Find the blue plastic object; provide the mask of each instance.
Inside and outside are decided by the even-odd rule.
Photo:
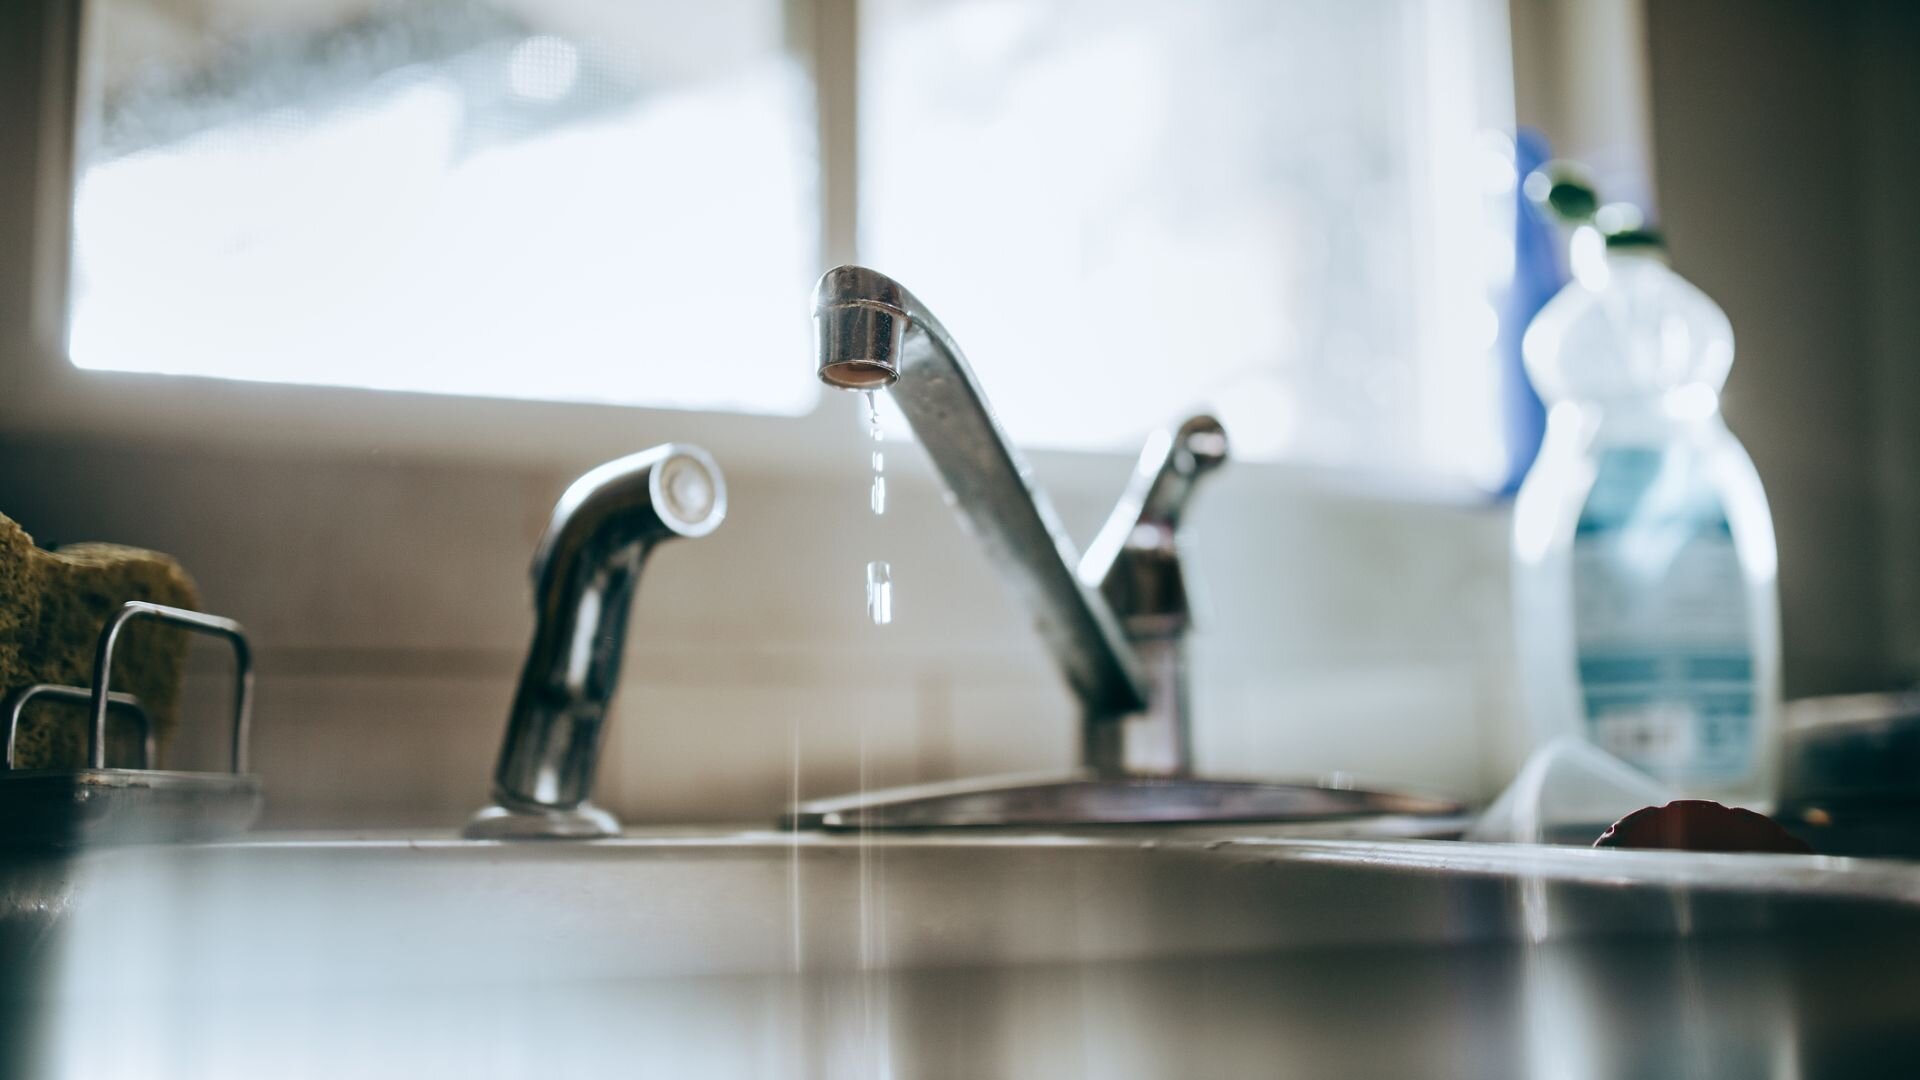
[[[1507,498],[1515,494],[1537,455],[1545,432],[1545,407],[1525,373],[1522,355],[1522,339],[1534,316],[1567,282],[1558,232],[1522,190],[1525,178],[1551,158],[1547,140],[1541,133],[1524,128],[1515,135],[1516,181],[1513,192],[1515,211],[1515,262],[1512,280],[1502,305],[1500,334],[1496,347],[1500,355],[1503,432],[1507,449],[1507,473],[1499,494]]]

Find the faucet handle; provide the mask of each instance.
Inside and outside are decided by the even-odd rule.
[[[1085,584],[1100,589],[1132,638],[1182,632],[1189,622],[1187,595],[1178,559],[1177,534],[1182,516],[1200,477],[1226,462],[1229,451],[1227,435],[1221,423],[1211,415],[1197,413],[1171,430],[1158,430],[1146,443],[1125,492],[1079,564],[1078,573]]]
[[[1189,417],[1171,432],[1159,431],[1143,449],[1130,490],[1140,492],[1140,508],[1136,522],[1175,530],[1199,477],[1223,464],[1228,458],[1227,434],[1219,421],[1207,413]]]

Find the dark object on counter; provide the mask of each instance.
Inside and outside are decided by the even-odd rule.
[[[0,515],[0,696],[38,683],[84,687],[92,683],[96,645],[107,619],[127,601],[144,601],[182,608],[197,608],[200,599],[192,581],[176,561],[166,555],[112,544],[76,544],[51,552],[36,547],[31,537],[12,521]],[[151,716],[151,737],[163,747],[173,728],[187,639],[176,629],[144,623],[128,628],[119,650],[113,685],[136,696]],[[47,697],[26,707],[17,736],[15,765],[20,769],[77,768],[86,763],[88,717],[84,706]],[[109,759],[122,762],[136,756],[142,735],[116,714],[108,728]]]
[[[144,601],[127,601],[103,625],[96,646],[95,676],[91,688],[51,684],[29,684],[0,698],[0,720],[4,721],[5,753],[0,769],[0,848],[69,848],[107,844],[206,841],[246,830],[258,814],[262,802],[258,778],[247,773],[247,741],[253,696],[252,650],[243,627],[232,619]],[[154,769],[151,721],[136,697],[111,690],[117,647],[124,644],[127,627],[135,622],[155,623],[224,640],[233,651],[234,675],[230,773]],[[85,739],[87,765],[76,768],[16,768],[21,720],[30,703],[42,699],[82,705],[88,714]],[[137,768],[113,765],[107,758],[108,719],[115,704],[137,717],[143,743]]]
[[[1828,854],[1920,858],[1920,690],[1900,693],[1860,694],[1806,699],[1789,703],[1783,751],[1783,779],[1778,818],[1789,828]]]
[[[1615,822],[1593,845],[1597,847],[1668,849],[1704,852],[1747,852],[1813,854],[1813,849],[1762,814],[1703,800],[1677,800],[1660,807],[1645,807]]]

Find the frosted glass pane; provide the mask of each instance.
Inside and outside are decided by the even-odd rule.
[[[1467,251],[1436,274],[1435,228],[1442,214],[1497,222],[1472,183],[1457,202],[1441,173],[1485,156],[1482,102],[1511,91],[1504,56],[1439,56],[1449,35],[1475,45],[1489,5],[1435,0],[866,0],[862,40],[862,258],[912,287],[957,335],[1012,434],[1023,443],[1081,448],[1130,448],[1149,429],[1196,405],[1220,411],[1241,455],[1390,468],[1441,467],[1485,455],[1498,436],[1479,406],[1455,411],[1435,383],[1465,383],[1465,398],[1492,407],[1492,362],[1478,318],[1487,313],[1479,250],[1501,241],[1470,236]],[[1440,296],[1447,276],[1472,278],[1467,315],[1449,314],[1462,298]]]
[[[814,96],[802,64],[788,52],[781,0],[568,0],[350,0],[274,5],[245,0],[98,0],[90,5],[89,69],[100,90],[82,147],[77,193],[72,358],[82,367],[468,394],[790,414],[809,411],[818,393],[805,364],[806,296],[817,270]]]

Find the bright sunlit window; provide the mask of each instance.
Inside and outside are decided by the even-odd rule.
[[[91,93],[77,188],[71,358],[83,368],[783,415],[811,412],[820,394],[807,366],[806,294],[824,265],[817,101],[857,100],[858,168],[857,230],[859,258],[909,285],[955,330],[1009,430],[1027,445],[1130,450],[1147,430],[1195,406],[1220,412],[1242,457],[1488,478],[1501,468],[1493,301],[1511,267],[1511,85],[1503,0],[859,0],[858,64],[817,73],[857,92],[818,94],[804,44],[818,29],[809,0],[311,0],[96,0],[88,6]]]
[[[466,394],[788,414],[810,412],[819,391],[793,352],[807,340],[805,295],[818,268],[813,95],[802,61],[788,51],[782,0],[602,0],[584,3],[329,0],[264,6],[251,0],[97,0],[89,5],[90,68],[98,88],[98,114],[83,148],[76,202],[71,358],[87,368]],[[754,363],[753,378],[714,379],[711,372],[730,361]]]
[[[873,264],[906,281],[958,337],[1013,434],[1026,444],[1123,448],[1185,407],[1206,406],[1222,414],[1240,455],[1481,476],[1499,468],[1494,296],[1511,264],[1512,165],[1511,96],[1504,4],[1456,0],[1185,0],[865,0],[861,244]]]

